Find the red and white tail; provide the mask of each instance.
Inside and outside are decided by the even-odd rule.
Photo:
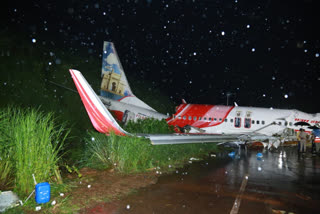
[[[91,121],[93,125],[96,130],[102,133],[108,134],[113,131],[116,135],[131,135],[128,133],[119,126],[119,125],[98,97],[94,91],[79,71],[73,69],[69,69],[79,94],[87,112]]]

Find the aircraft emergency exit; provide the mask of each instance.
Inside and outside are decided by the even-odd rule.
[[[132,92],[114,46],[112,42],[104,42],[103,48],[102,71],[102,80],[100,92],[100,96],[97,95],[79,71],[72,69],[69,70],[91,121],[96,130],[102,133],[108,134],[112,131],[119,135],[132,135],[121,128],[117,120],[125,123],[130,120],[142,119],[151,117],[157,119],[166,119],[169,125],[175,126],[179,134],[163,135],[144,135],[144,137],[150,138],[153,144],[190,143],[213,142],[230,142],[235,141],[245,143],[249,142],[260,141],[266,145],[276,147],[282,142],[296,135],[293,133],[303,126],[308,133],[314,128],[319,128],[320,118],[320,113],[310,114],[295,110],[251,107],[214,105],[202,104],[191,104],[187,103],[183,100],[182,104],[177,107],[175,113],[169,117],[158,112],[138,98]],[[109,111],[113,112],[116,118],[111,115]],[[320,141],[317,136],[316,141]]]

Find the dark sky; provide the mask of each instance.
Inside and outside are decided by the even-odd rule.
[[[294,108],[309,112],[320,112],[317,102],[320,87],[319,56],[320,52],[319,13],[315,11],[316,0],[214,0],[158,1],[152,0],[100,1],[96,0],[68,1],[35,0],[16,3],[10,0],[9,6],[2,7],[2,32],[8,31],[26,34],[32,44],[32,39],[36,39],[36,45],[54,45],[76,55],[80,48],[86,50],[88,55],[101,58],[103,40],[114,42],[122,64],[127,74],[141,79],[141,84],[147,80],[178,104],[183,97],[189,103],[227,104],[226,94],[230,94],[229,104],[235,101],[242,106],[252,106],[282,108]]]

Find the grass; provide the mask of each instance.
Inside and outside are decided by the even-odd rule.
[[[147,118],[145,119],[139,119],[135,122],[131,120],[128,122],[125,128],[125,130],[131,133],[137,133],[156,134],[161,134],[174,133],[174,127],[167,124],[166,119],[158,120],[151,118]]]
[[[111,134],[108,136],[94,132],[90,132],[87,140],[86,147],[87,147],[83,164],[95,168],[113,168],[119,172],[126,173],[130,173],[141,172],[156,168],[160,168],[165,171],[169,170],[173,170],[174,167],[178,165],[184,164],[192,157],[201,157],[208,154],[210,152],[217,151],[217,147],[216,144],[205,143],[203,144],[185,144],[169,145],[153,146],[148,139],[136,137],[128,137],[118,136]]]
[[[10,167],[12,175],[9,174],[7,178],[14,177],[14,189],[22,196],[28,195],[34,188],[34,183],[32,175],[34,173],[37,183],[50,181],[54,178],[59,182],[59,175],[58,162],[60,159],[60,153],[64,142],[68,134],[68,132],[63,125],[56,125],[55,120],[52,113],[45,114],[37,110],[31,109],[23,110],[19,108],[8,108],[1,111],[3,116],[10,118],[5,122],[7,127],[2,127],[1,130],[2,135],[8,136],[6,142],[2,141],[1,144],[7,146],[2,146],[0,153],[1,155],[6,154],[5,164],[2,164],[0,171],[4,171],[7,169],[2,165]]]

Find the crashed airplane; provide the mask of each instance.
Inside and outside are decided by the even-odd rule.
[[[270,146],[278,147],[282,142],[295,139],[295,132],[303,126],[307,132],[311,132],[313,128],[319,128],[320,118],[320,113],[310,114],[295,110],[251,107],[244,107],[236,105],[232,106],[197,104],[191,104],[187,103],[183,100],[182,104],[176,108],[176,112],[170,117],[164,114],[158,112],[138,98],[132,92],[117,54],[113,43],[109,42],[104,42],[103,48],[102,77],[100,96],[97,95],[80,72],[73,69],[69,70],[84,105],[91,121],[95,129],[100,132],[106,134],[113,132],[118,135],[129,136],[133,135],[124,130],[118,123],[117,120],[125,123],[130,120],[136,120],[145,118],[166,119],[169,125],[175,126],[178,130],[176,134],[161,134],[140,135],[150,139],[154,145],[164,144],[193,143],[214,142],[218,143],[235,142],[238,144],[254,142],[262,142],[264,146],[272,147]],[[116,118],[111,115],[109,111],[113,112]],[[320,142],[320,138],[316,137],[316,141]]]

